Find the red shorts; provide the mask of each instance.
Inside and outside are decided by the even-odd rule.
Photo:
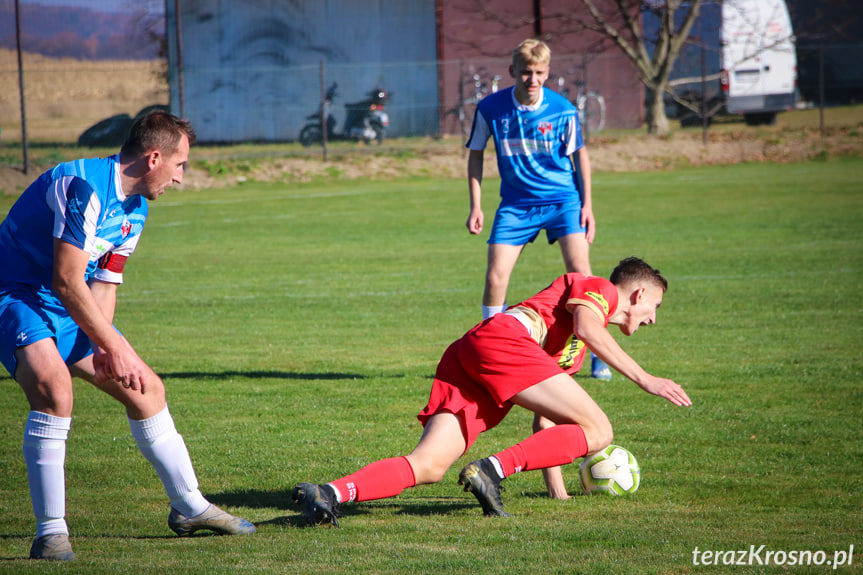
[[[513,405],[509,400],[518,393],[553,376],[564,372],[555,359],[543,350],[530,336],[527,330],[517,319],[505,314],[499,314],[474,328],[459,340],[449,346],[438,365],[428,404],[417,417],[424,426],[432,415],[442,412],[453,413],[459,418],[468,448],[475,442],[479,434],[494,427],[502,421]]]

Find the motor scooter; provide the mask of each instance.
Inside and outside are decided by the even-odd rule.
[[[326,118],[327,141],[343,140],[362,141],[367,144],[374,140],[380,144],[384,141],[385,130],[389,123],[389,117],[385,110],[385,104],[389,96],[387,90],[376,88],[368,93],[366,100],[345,104],[346,114],[345,124],[341,132],[337,132],[335,128],[337,123],[330,110],[333,102],[337,95],[337,83],[334,82],[327,90],[325,96],[324,114]],[[300,131],[299,140],[304,147],[323,143],[323,128],[321,120],[322,113],[318,112],[307,116],[305,124]]]

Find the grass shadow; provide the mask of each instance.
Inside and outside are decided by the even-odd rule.
[[[157,374],[163,379],[202,379],[206,380],[219,379],[228,379],[240,377],[251,379],[281,379],[304,380],[344,380],[367,379],[368,376],[355,373],[303,373],[265,370],[261,371],[232,371],[218,372],[197,372],[193,371],[173,372],[164,372]]]

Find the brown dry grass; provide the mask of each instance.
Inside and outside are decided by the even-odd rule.
[[[99,62],[53,59],[25,53],[24,60],[29,141],[36,143],[30,155],[30,175],[22,174],[20,107],[17,88],[17,58],[14,51],[0,49],[0,85],[8,88],[0,92],[0,142],[0,193],[20,193],[40,172],[58,162],[83,156],[104,155],[113,150],[83,150],[67,146],[44,147],[45,142],[72,144],[87,127],[113,114],[126,113],[132,115],[147,105],[168,102],[168,89],[160,74],[159,62]],[[712,125],[705,145],[699,129],[676,130],[664,138],[649,137],[641,131],[603,132],[588,143],[593,171],[625,171],[668,170],[689,165],[803,161],[816,157],[863,156],[863,107],[826,109],[824,134],[820,133],[818,110],[797,111],[780,115],[777,126],[750,128],[739,122]],[[360,145],[334,145],[325,164],[318,149],[304,149],[296,144],[195,148],[183,188],[192,189],[231,185],[244,180],[281,182],[287,184],[310,181],[316,178],[394,178],[408,175],[465,178],[466,162],[458,137],[435,140],[413,138],[388,141],[382,149]],[[489,152],[486,163],[486,177],[496,176],[496,164]]]
[[[161,75],[161,63],[149,61],[82,61],[70,58],[60,59],[26,53],[22,55],[28,138],[32,142],[75,142],[83,131],[104,118],[123,113],[133,115],[147,105],[168,103],[168,85]],[[17,55],[14,50],[0,49],[0,93],[0,125],[4,142],[21,141],[21,113]]]

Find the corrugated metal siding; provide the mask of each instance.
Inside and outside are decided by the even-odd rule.
[[[390,133],[397,136],[424,130],[434,134],[437,124],[437,87],[434,0],[248,0],[241,2],[226,0],[182,0],[181,8],[186,116],[194,122],[202,142],[227,142],[265,140],[280,141],[296,139],[306,117],[319,107],[319,62],[324,61],[327,84],[337,81],[339,97],[333,109],[341,126],[345,103],[362,99],[368,91],[380,85],[394,94],[389,111],[391,120]],[[167,1],[169,50],[173,77],[177,74],[174,1]],[[171,81],[172,109],[180,108],[177,81]]]
[[[327,86],[336,80],[339,96],[333,108],[339,130],[344,120],[344,104],[362,99],[374,87],[381,86],[393,94],[388,110],[392,137],[459,133],[458,110],[461,102],[474,96],[474,74],[479,74],[488,86],[493,75],[501,76],[499,87],[512,85],[508,70],[512,48],[535,32],[534,3],[523,0],[249,0],[181,0],[187,116],[195,123],[203,141],[295,140],[307,116],[315,112],[320,104],[319,62],[324,61]],[[631,63],[614,48],[607,46],[597,54],[597,37],[555,28],[561,20],[554,17],[568,10],[584,10],[583,6],[570,0],[542,0],[539,28],[553,50],[552,74],[564,76],[572,98],[576,96],[575,82],[586,82],[586,89],[603,94],[607,105],[607,127],[639,127],[643,121],[643,90]],[[172,107],[178,110],[174,0],[167,0],[168,36],[172,75]],[[440,8],[440,30],[436,29],[436,8]]]

